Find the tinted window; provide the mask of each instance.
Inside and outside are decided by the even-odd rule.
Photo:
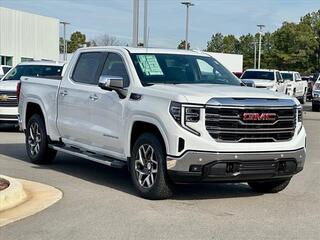
[[[242,75],[241,79],[249,79],[266,80],[274,80],[274,72],[260,71],[247,71]]]
[[[118,77],[122,77],[124,81],[124,87],[128,87],[129,85],[129,79],[125,65],[121,57],[117,54],[113,53],[109,53],[106,61],[101,75],[108,76]]]
[[[4,75],[5,74],[12,68],[8,67],[4,67],[2,68],[3,70]]]
[[[276,76],[278,81],[283,79],[282,78],[282,77],[280,73],[278,72],[276,72]]]
[[[231,73],[227,70],[217,61],[214,58],[210,57],[187,55],[175,54],[131,54],[132,59],[140,79],[143,85],[160,83],[173,84],[215,84],[240,85],[240,81]]]
[[[63,67],[61,66],[31,65],[19,65],[14,68],[10,70],[3,80],[21,80],[19,79],[23,76],[38,77],[59,77],[61,76]]]
[[[78,61],[73,72],[72,79],[76,82],[88,84],[92,84],[96,85],[98,82],[99,74],[101,67],[103,64],[105,58],[105,54],[103,53],[95,52],[92,52],[88,53],[82,53],[78,59]]]
[[[288,80],[293,81],[293,74],[291,73],[281,73],[282,76],[284,80]]]

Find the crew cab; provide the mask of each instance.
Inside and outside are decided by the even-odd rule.
[[[295,97],[300,100],[300,101],[303,105],[306,101],[307,99],[308,86],[308,82],[303,80],[302,80],[301,76],[299,72],[289,71],[282,71],[280,72],[285,82],[287,87],[286,92],[286,94]]]
[[[205,53],[193,51],[121,47],[95,47],[78,49],[70,61],[61,81],[43,78],[23,77],[21,83],[19,107],[20,125],[26,136],[26,147],[28,156],[33,163],[42,164],[49,163],[55,158],[56,152],[60,151],[117,168],[128,167],[135,188],[141,196],[151,199],[163,199],[171,196],[173,183],[202,182],[247,182],[254,190],[264,192],[277,192],[282,190],[289,184],[291,177],[303,169],[306,153],[306,134],[302,122],[302,110],[298,100],[289,96],[271,91],[242,86],[242,82],[217,61]]]
[[[28,62],[21,63],[7,72],[5,76],[1,79],[0,84],[0,123],[7,123],[18,124],[18,108],[17,91],[17,86],[20,81],[21,76],[45,77],[60,78],[62,73],[63,65],[62,63],[59,63],[47,61],[34,61]]]
[[[244,83],[248,81],[253,81],[256,88],[265,88],[274,91],[284,93],[286,92],[286,85],[279,71],[278,70],[260,69],[248,69],[242,74],[241,78]]]

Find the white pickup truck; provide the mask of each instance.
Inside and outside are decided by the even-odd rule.
[[[300,100],[300,101],[302,104],[306,103],[307,98],[308,86],[308,82],[303,80],[302,79],[300,74],[298,73],[300,72],[286,71],[281,71],[281,74],[287,86],[286,94],[295,97]]]
[[[20,124],[26,136],[26,152],[33,163],[48,163],[54,159],[57,150],[114,167],[128,167],[135,187],[142,196],[151,199],[163,199],[172,195],[172,183],[199,182],[247,182],[254,190],[262,192],[279,192],[288,185],[291,177],[303,169],[306,153],[306,134],[302,122],[302,112],[300,104],[297,100],[286,95],[267,90],[243,87],[241,81],[214,59],[206,54],[192,51],[119,47],[80,48],[74,55],[61,81],[28,77],[22,79],[19,104]]]

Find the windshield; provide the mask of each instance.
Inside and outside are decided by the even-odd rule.
[[[32,65],[19,65],[9,71],[7,75],[3,78],[3,81],[12,80],[20,80],[21,76],[40,77],[60,77],[62,73],[63,66],[58,66]]]
[[[240,86],[241,82],[231,73],[218,62],[214,58],[198,56],[175,54],[131,54],[133,62],[142,84],[145,86],[151,84],[155,84],[159,83],[166,84],[218,84],[235,85]]]
[[[291,73],[281,73],[282,76],[284,80],[288,80],[293,81],[293,74]]]
[[[241,79],[249,79],[266,80],[274,80],[274,74],[273,72],[263,71],[247,71],[242,75]]]

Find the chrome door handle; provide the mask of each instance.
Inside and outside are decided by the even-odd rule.
[[[64,97],[64,96],[68,95],[68,92],[65,90],[63,90],[59,92],[60,95]]]
[[[95,94],[90,96],[89,95],[89,99],[93,101],[99,100],[98,99],[99,97]]]

